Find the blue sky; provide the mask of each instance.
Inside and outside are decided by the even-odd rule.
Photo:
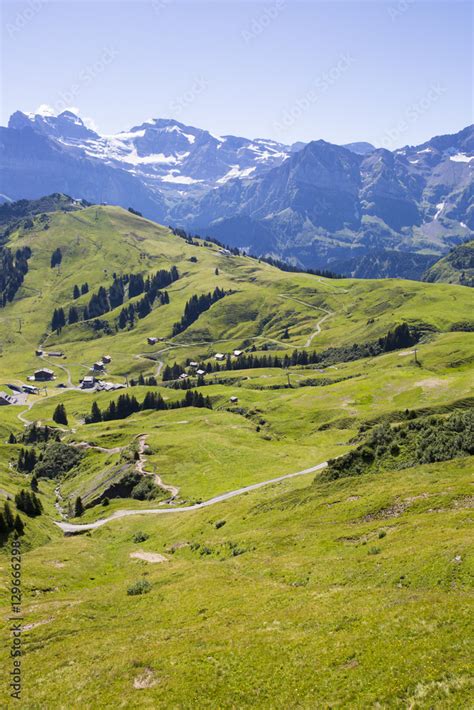
[[[2,0],[1,124],[5,126],[13,110],[32,111],[44,103],[58,110],[71,106],[79,108],[82,116],[92,119],[102,134],[124,130],[151,117],[172,117],[215,133],[274,138],[287,143],[322,138],[339,144],[363,139],[389,148],[419,143],[438,133],[455,132],[472,121],[472,6],[469,2],[416,0],[320,1],[271,0],[267,2],[221,0],[214,2],[172,0],[96,1]]]

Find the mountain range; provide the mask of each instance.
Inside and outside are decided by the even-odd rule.
[[[158,221],[219,238],[223,242],[259,255],[272,255],[306,267],[328,268],[358,277],[403,276],[419,279],[428,267],[451,248],[473,237],[474,225],[473,189],[474,125],[455,134],[435,137],[421,145],[391,151],[362,142],[339,146],[322,140],[287,145],[268,139],[221,136],[169,119],[152,119],[116,135],[100,135],[69,110],[56,115],[29,114],[18,111],[11,116],[8,126],[0,128],[0,192],[4,201],[37,198],[47,193],[60,192],[96,203],[110,203],[133,208]]]

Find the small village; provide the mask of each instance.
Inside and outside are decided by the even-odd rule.
[[[57,377],[54,370],[49,367],[43,366],[35,370],[31,375],[27,376],[28,384],[8,384],[8,386],[15,394],[0,391],[0,406],[17,405],[25,405],[28,395],[47,395],[47,385],[56,381]],[[107,373],[107,366],[111,364],[113,358],[108,354],[104,354],[101,358],[92,364],[88,374],[81,378],[77,386],[68,386],[63,383],[54,385],[60,389],[72,389],[80,391],[99,392],[103,391],[108,392],[125,389],[130,385],[127,377],[125,383],[112,382],[104,379]],[[177,381],[185,382],[193,377],[204,378],[208,372],[201,363],[193,360],[188,363],[188,372],[183,372],[178,376]],[[63,351],[46,351],[38,347],[35,351],[36,358],[67,358]],[[225,362],[228,357],[239,358],[244,354],[244,350],[234,349],[230,354],[218,352],[213,355],[213,359],[219,363]],[[154,345],[164,339],[153,336],[147,336],[147,345]],[[233,396],[228,400],[233,404],[238,402],[238,396]],[[42,383],[41,387],[31,383]]]

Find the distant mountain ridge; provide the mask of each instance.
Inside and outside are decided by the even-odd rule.
[[[171,119],[151,119],[113,136],[100,135],[69,110],[56,115],[16,113],[11,116],[8,127],[0,129],[1,200],[34,199],[48,193],[61,192],[92,202],[103,202],[133,207],[152,219],[216,236],[224,242],[263,255],[273,255],[307,267],[336,269],[342,263],[354,275],[361,272],[420,278],[429,264],[457,244],[470,238],[474,230],[473,181],[474,155],[474,129],[472,125],[455,134],[435,137],[419,146],[390,151],[359,142],[340,147],[322,140],[286,145],[264,138],[252,140],[234,136],[219,136]],[[367,260],[377,252],[372,268]]]

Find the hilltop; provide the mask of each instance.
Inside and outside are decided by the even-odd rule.
[[[437,282],[441,282],[455,284],[459,284],[472,287],[474,286],[474,240],[453,248],[446,256],[439,260],[429,268],[423,276],[423,280],[430,283]]]
[[[0,319],[0,389],[18,401],[0,408],[0,510],[4,519],[6,501],[23,526],[26,704],[47,706],[60,695],[64,704],[101,707],[132,697],[133,706],[314,707],[315,696],[322,706],[364,706],[463,707],[469,699],[468,595],[471,565],[468,530],[473,450],[466,432],[472,431],[474,341],[471,290],[459,285],[390,279],[366,280],[288,271],[206,239],[156,224],[133,211],[106,205],[92,205],[58,195],[35,204],[8,205],[12,221],[4,222]],[[0,534],[6,561],[10,537],[4,528]],[[43,370],[44,380],[30,381],[36,370]]]

